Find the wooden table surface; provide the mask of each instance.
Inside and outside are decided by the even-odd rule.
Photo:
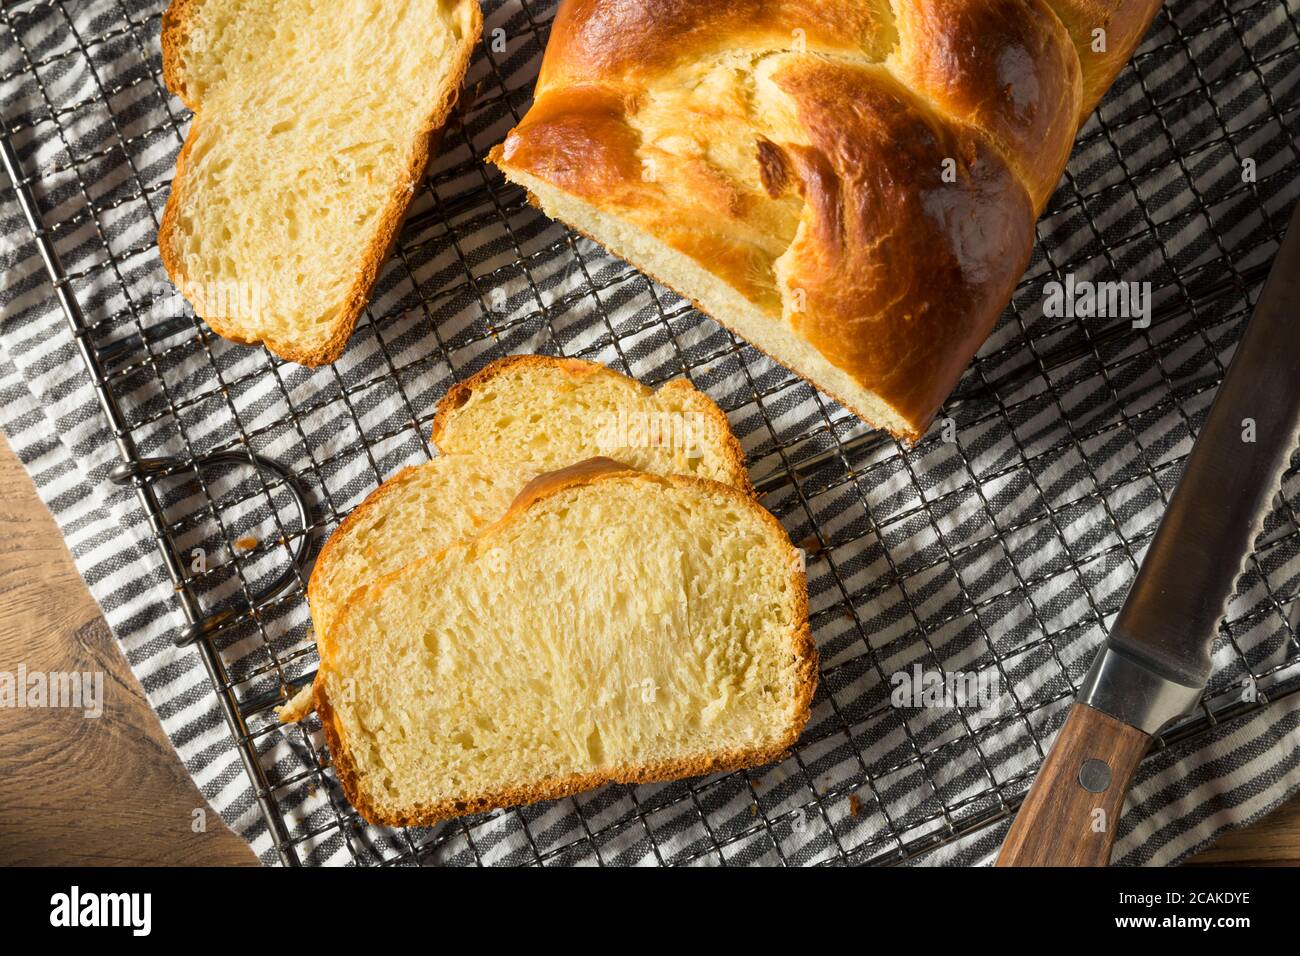
[[[72,710],[0,708],[0,864],[121,865],[139,864],[256,865],[254,854],[209,809],[176,756],[75,567],[54,522],[7,443],[0,439],[0,672],[13,673],[21,662],[31,671],[101,671],[105,674],[104,716],[91,720]],[[1300,865],[1300,803],[1298,799],[1249,829],[1232,833],[1192,862],[1199,864]],[[196,827],[195,819],[205,817],[206,827]]]

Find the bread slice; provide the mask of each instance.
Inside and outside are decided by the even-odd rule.
[[[318,555],[308,584],[308,598],[318,652],[322,659],[328,657],[332,627],[347,598],[356,590],[382,576],[464,538],[474,536],[503,515],[518,492],[543,470],[532,463],[512,460],[499,461],[479,455],[440,456],[418,466],[404,468],[369,495],[336,529]]]
[[[363,818],[380,825],[424,825],[455,815],[559,797],[608,782],[652,781],[771,762],[792,746],[806,722],[816,682],[816,653],[807,621],[806,585],[797,553],[780,524],[748,495],[716,482],[680,476],[655,476],[600,459],[539,477],[524,490],[502,520],[474,539],[458,543],[376,581],[352,597],[335,625],[334,651],[319,672],[313,695],[339,779]]]
[[[434,439],[446,454],[403,470],[376,489],[334,532],[316,560],[307,593],[321,659],[328,655],[331,627],[340,608],[354,590],[385,574],[474,534],[501,517],[524,485],[539,474],[605,453],[657,474],[687,473],[729,484],[746,493],[752,493],[741,450],[720,408],[684,380],[669,382],[656,392],[595,363],[528,355],[496,361],[445,395],[435,416]],[[601,422],[631,421],[635,415],[654,419],[664,435],[691,434],[697,455],[690,457],[677,442],[631,448],[613,441],[619,428],[602,428]],[[684,417],[691,425],[673,425]],[[300,711],[285,711],[290,719]]]
[[[196,115],[180,155],[158,238],[160,256],[175,285],[217,334],[245,344],[262,343],[281,358],[309,366],[333,362],[342,352],[392,246],[411,199],[454,104],[482,25],[476,0],[333,0],[173,0],[162,23],[163,66],[166,83]]]
[[[752,491],[742,451],[722,410],[684,378],[669,381],[656,391],[594,362],[529,355],[509,357],[493,362],[462,383],[453,386],[438,404],[431,437],[443,454],[474,454],[536,461],[545,470],[554,470],[597,455],[609,456],[635,468],[655,473],[693,475]]]

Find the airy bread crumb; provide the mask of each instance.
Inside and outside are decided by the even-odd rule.
[[[347,798],[373,824],[422,825],[455,815],[567,795],[605,782],[658,780],[760,764],[776,759],[793,744],[807,720],[816,679],[816,652],[809,632],[805,580],[784,528],[747,494],[709,480],[634,472],[608,461],[555,473],[533,484],[502,520],[483,534],[405,567],[354,594],[334,626],[333,648],[315,683],[315,702]]]
[[[163,17],[162,38],[165,81],[196,115],[180,155],[158,238],[161,258],[176,287],[218,334],[245,344],[261,343],[282,358],[308,366],[332,362],[341,354],[392,246],[415,189],[454,105],[481,28],[481,13],[475,0],[437,2],[338,0],[326,12],[306,0],[174,0]]]

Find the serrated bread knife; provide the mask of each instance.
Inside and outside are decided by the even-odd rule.
[[[1218,627],[1300,435],[1300,209],[1298,205],[1256,307],[1125,602],[1011,828],[998,857],[999,866],[1106,865],[1109,861],[1124,799],[1138,765],[1155,733],[1196,706],[1210,677],[1212,650]]]

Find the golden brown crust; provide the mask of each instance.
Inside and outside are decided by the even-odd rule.
[[[950,0],[914,0],[897,6],[899,32],[903,37],[895,63],[903,82],[925,91],[939,109],[985,132],[1020,177],[1034,202],[1035,214],[1041,213],[1057,184],[1072,147],[1080,115],[1082,89],[1079,57],[1069,33],[1044,0],[986,0],[976,3],[954,3]]]
[[[1032,245],[1033,215],[1029,196],[998,153],[968,127],[944,123],[920,110],[893,78],[881,68],[852,69],[816,62],[793,64],[774,78],[797,103],[810,145],[791,148],[805,188],[805,231],[792,242],[779,271],[782,287],[803,293],[802,308],[788,317],[793,330],[836,366],[850,372],[910,423],[929,422],[988,334],[1026,266]],[[945,160],[952,159],[952,183],[945,179]],[[842,109],[845,101],[858,104],[853,112]]]
[[[443,453],[456,453],[457,449],[445,446],[448,423],[454,412],[468,402],[474,391],[487,385],[503,374],[521,367],[552,368],[569,376],[576,382],[595,376],[610,376],[634,385],[645,398],[657,393],[633,379],[594,362],[543,355],[511,355],[492,361],[465,380],[452,386],[438,403],[431,430],[431,440]],[[710,422],[717,444],[723,455],[729,483],[753,495],[753,487],[748,473],[745,455],[725,413],[711,398],[684,379],[675,379],[664,384],[659,390],[682,391],[685,397]]]
[[[204,0],[172,0],[162,17],[160,38],[162,55],[163,79],[168,89],[180,98],[189,110],[197,111],[197,97],[189,91],[185,82],[180,53],[189,40],[189,28],[193,13]]]
[[[1059,180],[1079,125],[1128,57],[1160,5],[1154,0],[927,0],[898,5],[882,0],[720,0],[705,5],[682,0],[563,0],[548,45],[532,109],[488,159],[508,174],[532,178],[627,222],[688,258],[799,338],[907,424],[872,420],[870,410],[835,396],[861,417],[909,439],[919,438],[996,321],[1030,257],[1034,221]],[[1105,54],[1091,53],[1091,30],[1101,26],[1108,32]],[[698,290],[676,289],[699,304]]]
[[[1083,69],[1083,91],[1080,109],[1080,125],[1092,112],[1127,63],[1162,6],[1160,0],[1050,0],[1050,5],[1073,38]],[[1097,41],[1096,30],[1104,31],[1104,50],[1096,50]]]
[[[379,273],[390,257],[418,184],[437,149],[460,95],[460,88],[482,28],[481,10],[472,3],[472,26],[456,49],[449,77],[453,79],[424,122],[424,133],[416,139],[409,167],[398,177],[380,218],[375,236],[360,252],[355,278],[345,298],[341,313],[325,343],[309,349],[290,339],[248,337],[216,317],[200,316],[213,330],[226,339],[246,345],[261,344],[278,357],[310,368],[334,362],[341,356],[366,305]],[[185,166],[201,120],[201,105],[185,84],[182,50],[189,35],[190,17],[204,0],[174,0],[162,17],[163,82],[196,114],[179,156],[171,190],[160,225],[157,242],[162,263],[177,288],[183,290],[187,280],[174,247],[179,211],[186,199]]]
[[[892,17],[887,0],[709,0],[564,0],[557,12],[539,78],[539,94],[570,84],[599,83],[669,70],[679,65],[723,53],[802,47],[813,54],[880,58],[885,53]]]
[[[817,684],[818,656],[809,625],[806,576],[797,562],[797,553],[779,521],[743,492],[718,482],[686,476],[657,476],[627,468],[609,459],[596,459],[535,479],[529,492],[520,494],[508,513],[476,539],[474,547],[490,547],[492,536],[522,513],[550,497],[573,488],[611,480],[634,480],[669,485],[694,486],[728,497],[748,508],[767,526],[772,535],[789,549],[797,626],[791,640],[791,651],[798,659],[793,716],[785,736],[771,745],[750,750],[733,750],[638,766],[624,765],[597,772],[549,778],[457,800],[418,805],[390,813],[372,804],[367,798],[329,698],[328,681],[319,676],[314,685],[315,708],[321,722],[337,776],[349,801],[367,821],[377,825],[406,826],[426,825],[465,814],[560,798],[609,783],[647,783],[763,765],[781,759],[794,744],[808,722]],[[353,596],[340,616],[340,620],[367,597],[410,569],[403,569],[388,575]],[[421,559],[417,564],[431,563],[444,559],[446,551]],[[321,675],[328,670],[322,662]]]

